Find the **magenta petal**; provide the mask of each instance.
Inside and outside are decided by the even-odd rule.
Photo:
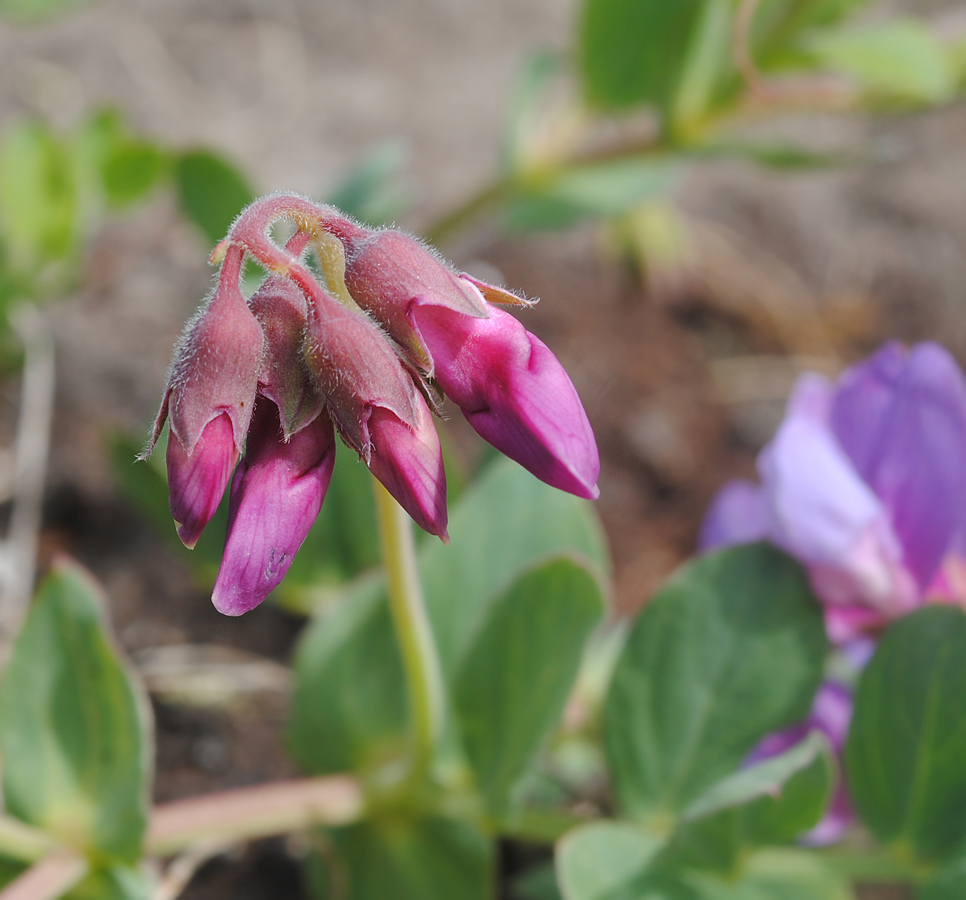
[[[558,360],[540,339],[529,333],[512,315],[492,307],[488,319],[471,318],[438,306],[421,306],[412,311],[420,333],[433,356],[436,377],[445,394],[458,404],[473,428],[492,445],[549,485],[592,500],[600,494],[596,485],[600,467],[598,451],[593,432],[575,388]]]
[[[222,563],[212,596],[213,605],[221,613],[234,616],[242,614],[259,605],[283,579],[319,512],[331,478],[335,457],[334,431],[327,415],[319,416],[285,443],[282,437],[278,408],[263,398],[255,409],[246,454],[234,477],[231,489],[228,532]]]
[[[367,423],[373,446],[368,468],[421,528],[448,541],[447,524],[446,481],[440,443],[432,417],[427,405],[420,396],[419,421],[415,429],[409,427],[390,411],[380,407],[373,408]]]
[[[734,480],[722,487],[712,501],[701,528],[698,544],[700,550],[707,551],[721,547],[754,542],[766,538],[766,518],[761,489],[750,481]]]
[[[205,427],[191,454],[186,453],[179,439],[173,431],[169,435],[166,458],[168,476],[170,509],[180,538],[187,547],[193,548],[219,505],[238,457],[232,423],[226,412],[214,417]]]

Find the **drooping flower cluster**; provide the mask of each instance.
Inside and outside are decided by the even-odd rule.
[[[321,507],[333,471],[336,430],[410,516],[427,531],[447,540],[446,480],[433,415],[438,389],[451,399],[483,438],[548,484],[585,498],[596,498],[599,459],[591,427],[571,381],[548,347],[495,304],[528,305],[520,297],[452,270],[416,239],[396,230],[364,228],[334,210],[291,195],[275,195],[255,202],[243,212],[211,258],[222,263],[216,288],[201,312],[188,326],[176,352],[148,451],[152,450],[167,419],[171,423],[167,454],[171,511],[183,543],[193,547],[213,515],[230,481],[228,537],[212,601],[221,612],[235,616],[255,607],[281,582]],[[248,253],[270,273],[249,301],[241,292],[240,277]],[[270,238],[270,228],[282,217],[294,223],[295,232],[283,249]],[[318,279],[304,260],[310,251],[316,251],[324,278]]]
[[[827,630],[837,644],[877,631],[893,619],[929,601],[966,602],[964,558],[966,542],[966,381],[952,357],[940,346],[926,342],[908,350],[894,341],[846,372],[834,383],[817,375],[804,375],[795,386],[782,427],[758,457],[759,485],[740,480],[727,484],[712,503],[699,540],[703,549],[764,539],[787,551],[807,567],[813,587],[824,606]]]

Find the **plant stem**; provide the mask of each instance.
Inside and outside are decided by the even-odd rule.
[[[417,780],[425,775],[432,762],[442,731],[443,709],[443,688],[437,652],[426,611],[418,573],[414,541],[409,518],[384,487],[374,480],[377,514],[391,612],[399,645],[407,684],[412,720],[412,740],[409,779]]]
[[[159,806],[153,810],[146,842],[146,853],[155,856],[171,856],[197,844],[235,843],[327,825],[334,826],[349,824],[360,817],[364,806],[362,791],[358,783],[348,775],[295,780],[243,788],[177,801]]]
[[[439,245],[489,208],[504,199],[511,189],[511,182],[505,178],[500,178],[486,185],[456,207],[441,216],[420,231],[426,241],[433,245]]]
[[[56,850],[41,860],[0,891],[0,900],[53,900],[60,897],[84,878],[91,867],[86,859],[66,850]]]
[[[0,854],[9,858],[29,863],[37,862],[57,847],[57,842],[46,833],[9,816],[0,815]]]

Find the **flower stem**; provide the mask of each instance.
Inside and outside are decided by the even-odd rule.
[[[409,779],[417,780],[425,775],[431,764],[442,733],[443,713],[443,688],[437,652],[426,611],[417,569],[415,546],[409,518],[384,487],[374,480],[377,514],[391,612],[400,648],[408,691],[411,713],[412,740]]]
[[[67,850],[61,849],[53,852],[41,860],[0,891],[0,900],[53,900],[60,897],[84,878],[90,869],[90,865],[87,860]]]

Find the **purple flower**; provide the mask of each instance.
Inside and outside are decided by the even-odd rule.
[[[853,712],[853,700],[851,692],[840,683],[829,681],[821,685],[816,693],[810,713],[804,721],[792,727],[765,737],[750,754],[746,763],[755,763],[783,753],[802,741],[812,732],[819,731],[827,737],[834,755],[836,783],[830,805],[820,822],[801,838],[803,843],[818,846],[836,843],[856,820],[844,775],[842,756]]]
[[[807,566],[814,589],[824,605],[829,636],[838,643],[875,630],[930,599],[966,600],[961,590],[962,554],[957,550],[966,533],[966,470],[961,461],[966,444],[966,380],[948,353],[936,344],[920,344],[909,350],[890,342],[866,361],[847,370],[834,384],[817,375],[805,375],[797,383],[778,433],[757,459],[761,485],[735,481],[721,490],[708,511],[699,541],[703,549],[761,539],[774,543]]]
[[[425,530],[447,540],[446,478],[433,415],[439,388],[453,399],[482,436],[548,483],[584,497],[595,497],[599,462],[593,434],[573,385],[547,347],[492,302],[526,305],[518,296],[454,272],[415,239],[396,231],[364,229],[332,209],[295,196],[275,194],[246,208],[211,258],[223,263],[214,295],[180,342],[147,454],[169,419],[168,463],[171,510],[184,543],[192,547],[211,518],[231,479],[228,538],[212,601],[221,612],[236,616],[256,606],[280,583],[321,508],[334,465],[334,428],[405,510]],[[245,254],[250,254],[270,273],[248,302],[238,286]],[[283,248],[271,241],[270,227],[283,216],[295,224],[295,233]],[[323,263],[324,280],[318,279],[302,259],[312,249]]]

